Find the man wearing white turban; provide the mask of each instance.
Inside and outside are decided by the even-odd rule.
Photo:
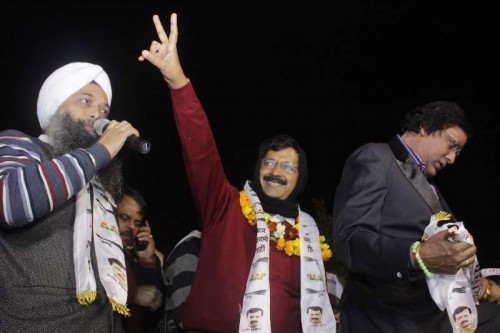
[[[50,119],[67,98],[80,89],[84,85],[93,81],[99,85],[104,91],[107,97],[107,101],[109,106],[111,105],[112,93],[110,81],[108,76],[101,66],[93,64],[81,62],[74,62],[66,65],[58,69],[47,78],[40,90],[37,105],[37,113],[40,125],[43,130],[47,129]]]
[[[112,168],[116,157],[129,135],[140,135],[127,121],[111,121],[100,138],[94,131],[94,121],[109,116],[112,93],[109,77],[99,65],[82,62],[74,62],[57,69],[45,81],[39,93],[37,108],[38,119],[44,133],[36,138],[16,130],[0,131],[0,330],[6,332],[122,332],[123,328],[118,313],[125,316],[130,315],[127,306],[127,286],[123,284],[124,271],[119,271],[116,267],[124,266],[123,250],[115,215],[113,194],[119,186],[119,168]]]

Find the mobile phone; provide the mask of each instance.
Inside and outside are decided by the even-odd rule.
[[[148,242],[146,241],[140,241],[140,240],[136,238],[134,241],[134,245],[136,253],[137,252],[143,251],[147,248]],[[140,226],[144,226],[145,224],[145,222],[143,221]]]

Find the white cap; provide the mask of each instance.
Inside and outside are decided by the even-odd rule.
[[[103,89],[107,96],[109,105],[111,105],[112,91],[110,81],[108,76],[101,66],[84,62],[74,62],[61,67],[52,73],[44,82],[40,90],[37,103],[37,113],[40,126],[44,131],[47,127],[51,118],[63,102],[77,91],[89,83],[95,81]]]
[[[486,277],[490,276],[499,275],[500,277],[500,268],[485,268],[487,269],[482,269],[481,268],[480,273],[482,277]]]

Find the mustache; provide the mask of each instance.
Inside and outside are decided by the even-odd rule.
[[[277,175],[275,175],[269,174],[271,175],[266,175],[262,178],[267,182],[275,182],[281,185],[287,185],[287,181],[286,178],[281,177]]]
[[[91,119],[86,119],[88,120],[80,120],[81,123],[84,127],[87,126],[94,128],[94,126],[95,120]]]
[[[121,231],[120,235],[125,236],[131,239],[135,238],[134,237],[133,233],[131,232],[133,231],[127,230],[122,232]]]

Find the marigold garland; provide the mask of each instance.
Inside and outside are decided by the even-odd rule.
[[[270,239],[276,243],[277,250],[284,251],[287,255],[291,256],[293,255],[300,256],[300,248],[299,225],[298,221],[292,226],[288,223],[273,222],[269,220],[269,214],[264,213],[265,220],[268,226],[270,233]],[[240,191],[240,203],[244,217],[246,218],[251,226],[255,226],[256,213],[253,208],[252,204],[245,191]],[[326,242],[326,237],[320,234],[320,247],[323,261],[327,261],[331,258],[333,254],[329,246]]]

